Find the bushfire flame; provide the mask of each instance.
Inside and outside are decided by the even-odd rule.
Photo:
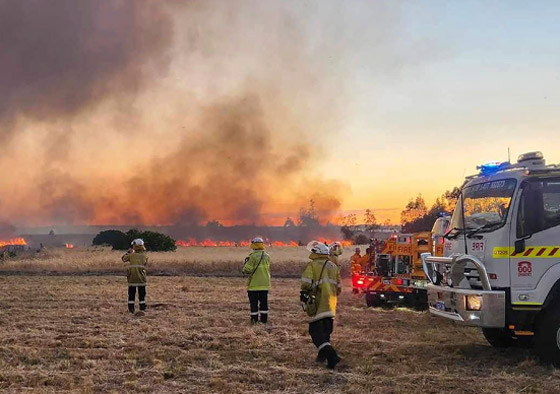
[[[205,239],[201,241],[197,241],[196,239],[191,238],[187,240],[179,240],[175,242],[176,246],[185,247],[244,247],[250,245],[250,241],[241,241],[237,242],[233,241],[216,241],[209,239]],[[274,247],[296,247],[300,245],[295,241],[284,242],[280,241],[268,241],[264,241],[266,245]],[[329,245],[335,241],[329,240],[322,238],[318,238],[318,241],[329,244]],[[345,240],[340,242],[342,246],[348,246],[352,245],[352,241]]]
[[[24,238],[20,237],[16,238],[15,238],[7,240],[0,240],[0,247],[2,247],[12,245],[27,245],[27,243]]]

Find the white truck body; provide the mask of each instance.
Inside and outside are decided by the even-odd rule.
[[[488,329],[497,329],[513,338],[535,335],[537,318],[547,309],[560,307],[560,267],[560,166],[547,166],[539,151],[520,156],[517,164],[512,165],[508,163],[483,166],[480,174],[468,178],[462,188],[460,196],[445,238],[444,257],[435,257],[428,254],[423,254],[424,269],[431,282],[428,286],[428,298],[430,313],[472,326]],[[556,341],[560,356],[560,327],[558,327]]]

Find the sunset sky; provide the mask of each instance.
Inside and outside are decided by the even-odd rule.
[[[61,0],[51,5],[13,0],[0,4],[0,53],[8,60],[0,62],[0,84],[6,87],[0,102],[0,130],[5,142],[0,149],[0,188],[11,191],[0,196],[0,222],[19,225],[143,223],[164,224],[220,219],[227,223],[266,222],[292,216],[313,197],[323,214],[332,217],[373,208],[379,220],[397,221],[406,202],[420,192],[430,205],[439,194],[456,186],[480,164],[494,160],[506,160],[509,147],[514,161],[520,153],[541,149],[549,163],[560,163],[560,3],[553,1],[318,1],[197,0],[172,2]]]
[[[509,146],[514,161],[521,152],[542,150],[549,163],[560,163],[560,23],[560,2],[490,1],[432,1],[428,2],[400,2],[394,38],[396,56],[386,59],[373,48],[362,47],[358,36],[354,47],[356,56],[348,66],[348,84],[353,92],[347,103],[345,121],[338,133],[336,160],[324,167],[333,176],[346,178],[351,192],[344,200],[343,208],[374,207],[380,217],[387,216],[395,221],[408,198],[421,192],[429,202],[445,190],[461,184],[464,175],[474,174],[476,165],[493,160],[506,160]],[[377,62],[394,64],[381,71],[376,66]]]

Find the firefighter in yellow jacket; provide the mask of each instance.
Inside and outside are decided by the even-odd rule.
[[[341,243],[339,242],[334,242],[329,245],[329,260],[336,264],[339,269],[341,268],[341,263],[339,260],[339,256],[341,256],[343,252]]]
[[[351,256],[351,270],[352,274],[359,274],[363,271],[362,266],[360,262],[362,258],[361,253],[361,249],[357,246],[355,249],[355,254]]]
[[[327,368],[333,369],[341,361],[330,342],[330,337],[333,330],[333,323],[336,312],[337,299],[341,291],[341,281],[340,272],[336,264],[329,260],[329,248],[320,242],[312,241],[306,247],[311,253],[309,257],[311,261],[307,265],[301,277],[301,288],[300,299],[306,307],[307,312],[310,317],[309,326],[309,333],[318,351],[317,361],[321,363],[327,361]]]
[[[256,237],[251,242],[251,247],[252,251],[245,261],[242,269],[243,273],[249,275],[247,285],[248,295],[250,306],[250,311],[251,323],[256,324],[259,320],[260,315],[260,322],[264,324],[268,323],[268,293],[270,289],[270,256],[264,250],[264,242],[262,238]]]
[[[132,248],[128,250],[126,254],[122,256],[122,260],[126,265],[127,270],[128,292],[128,309],[130,313],[134,313],[135,307],[136,289],[138,289],[139,306],[141,311],[146,310],[146,283],[147,285],[146,269],[148,258],[145,252],[146,251],[143,239],[134,239],[131,244]]]

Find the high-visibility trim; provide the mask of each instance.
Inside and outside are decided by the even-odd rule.
[[[250,315],[252,316],[256,316],[260,313],[256,312],[251,312]]]
[[[339,286],[339,282],[336,280],[328,278],[323,278],[325,279],[321,279],[318,283],[318,285],[320,285],[324,283],[327,283]]]
[[[560,246],[556,246],[532,246],[527,248],[524,252],[520,253],[515,253],[515,247],[506,247],[498,246],[493,248],[493,259],[501,259],[513,257],[514,258],[560,258]]]
[[[128,304],[133,304],[136,302],[134,301],[128,301]]]
[[[542,306],[543,304],[544,303],[527,302],[515,302],[511,304],[514,306],[518,305],[523,306]]]
[[[318,347],[319,352],[321,350],[327,346],[331,346],[332,345],[328,342],[326,342],[322,344]]]
[[[147,284],[145,283],[129,283],[128,286],[131,287],[140,287],[147,286]]]
[[[268,314],[268,310],[262,311],[262,310],[258,312],[261,314]]]
[[[334,319],[334,313],[331,311],[328,311],[317,314],[310,319],[310,322],[313,322],[324,318],[333,317]]]
[[[514,331],[515,335],[520,336],[533,336],[535,335],[534,332],[530,331]]]
[[[127,268],[146,268],[146,266],[144,265],[128,265]]]
[[[139,304],[146,304],[146,301],[139,301]]]
[[[313,283],[312,279],[307,278],[305,277],[301,277],[301,281],[307,283],[311,284]]]

